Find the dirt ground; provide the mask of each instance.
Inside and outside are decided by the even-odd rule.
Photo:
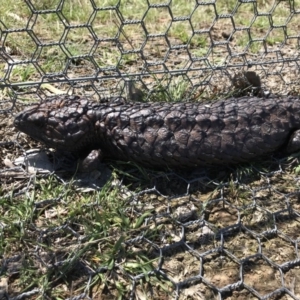
[[[31,171],[23,164],[18,164],[16,158],[23,157],[25,150],[44,147],[27,136],[16,131],[13,126],[14,115],[29,103],[53,94],[41,86],[17,87],[11,85],[0,90],[0,199],[1,203],[0,232],[0,296],[7,295],[15,300],[20,295],[29,299],[226,299],[234,300],[249,299],[300,299],[299,230],[300,226],[299,177],[299,153],[285,158],[272,156],[232,168],[214,168],[201,170],[160,172],[114,162],[105,162],[106,166],[98,172],[109,187],[97,189],[98,177],[91,188],[91,177],[74,178],[68,174]],[[164,36],[150,37],[142,52],[132,53],[130,58],[124,56],[119,66],[120,75],[108,69],[113,60],[107,60],[107,69],[99,71],[97,80],[89,82],[83,80],[72,87],[73,93],[95,96],[95,90],[101,95],[122,94],[128,97],[125,84],[130,78],[134,79],[135,94],[128,98],[133,98],[141,92],[146,101],[170,100],[170,95],[176,94],[176,87],[184,83],[185,93],[180,93],[181,100],[201,101],[219,98],[225,95],[257,95],[263,98],[270,94],[299,94],[299,35],[280,42],[266,45],[262,41],[255,51],[246,50],[238,42],[246,33],[242,30],[232,35],[232,24],[220,19],[205,38],[219,43],[207,50],[206,59],[190,59],[197,55],[200,46],[192,43],[187,47],[174,47],[170,50]],[[68,66],[69,81],[51,86],[63,91],[67,91],[74,79],[94,74],[94,65],[89,59],[79,58]],[[103,41],[99,49],[114,49],[117,45]],[[138,34],[132,42],[134,47],[143,44],[143,39]],[[262,36],[262,30],[252,27],[252,36]],[[169,37],[171,45],[183,44],[178,38]],[[132,47],[127,39],[122,40],[124,49]],[[2,66],[6,65],[1,47],[0,56]],[[294,34],[299,30],[300,22],[293,25]],[[92,36],[87,36],[84,46],[92,42]],[[97,60],[103,53],[99,51],[94,54]],[[21,54],[17,52],[12,57],[19,60]],[[44,164],[53,163],[53,155],[45,155],[52,158]],[[39,80],[37,73],[30,80]],[[221,43],[230,38],[230,44]]]

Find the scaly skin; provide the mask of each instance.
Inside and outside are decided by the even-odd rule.
[[[17,129],[44,143],[49,147],[78,154],[86,154],[93,149],[100,149],[104,157],[120,160],[133,161],[144,166],[157,167],[190,167],[212,165],[226,165],[249,161],[256,157],[282,149],[289,141],[291,151],[299,150],[299,139],[297,135],[300,128],[300,99],[296,97],[273,97],[266,99],[253,97],[233,98],[205,104],[197,103],[127,103],[121,98],[114,102],[98,103],[76,96],[60,96],[36,105],[18,114],[14,123]],[[291,135],[297,141],[290,140]]]

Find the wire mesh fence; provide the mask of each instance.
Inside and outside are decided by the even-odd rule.
[[[20,3],[23,15],[19,15],[8,8],[4,8],[5,13],[1,20],[1,87],[10,89],[13,94],[28,92],[34,93],[45,83],[65,85],[64,87],[81,87],[86,92],[92,90],[102,96],[106,93],[114,94],[122,92],[126,81],[134,80],[145,91],[157,92],[162,88],[177,85],[179,81],[185,82],[186,98],[207,92],[219,93],[245,87],[245,81],[256,87],[262,85],[274,92],[290,91],[298,89],[299,69],[298,65],[299,21],[300,6],[298,1],[265,1],[261,3],[256,1],[189,1],[183,4],[179,1],[159,2],[144,1],[128,3],[123,1],[83,1],[80,13],[75,4],[65,1],[53,1],[45,2],[25,1]],[[243,73],[254,70],[261,78],[262,83],[243,77]]]
[[[103,170],[95,177],[68,179],[52,171],[42,173],[30,159],[30,153],[26,152],[26,159],[20,165],[14,160],[33,144],[25,135],[18,136],[12,127],[12,116],[26,104],[60,93],[73,93],[99,100],[112,96],[122,95],[133,101],[194,101],[234,95],[257,95],[263,98],[273,93],[283,95],[299,93],[299,75],[300,1],[254,1],[153,1],[40,1],[27,0],[23,1],[2,1],[0,5],[0,127],[1,141],[0,198],[2,203],[0,223],[1,243],[0,296],[9,299],[37,298],[106,299],[121,297],[125,299],[300,299],[299,216],[299,184],[297,156],[281,159],[275,158],[239,168],[185,172],[158,172],[131,167]],[[115,178],[102,186],[97,179],[106,173]],[[91,180],[96,191],[82,190]],[[80,191],[72,187],[81,185]]]

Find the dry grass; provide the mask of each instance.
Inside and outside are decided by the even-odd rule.
[[[12,116],[8,113],[12,103],[6,99],[30,100],[50,94],[40,86],[37,90],[33,84],[40,81],[42,75],[62,72],[71,79],[94,75],[98,71],[102,80],[99,85],[79,84],[73,90],[84,95],[94,90],[119,92],[125,90],[121,80],[138,79],[136,86],[148,93],[148,97],[157,101],[178,101],[184,99],[215,98],[223,93],[233,92],[235,87],[224,72],[216,70],[211,73],[192,71],[176,76],[155,72],[167,69],[171,72],[189,68],[189,57],[201,57],[207,55],[207,63],[214,67],[230,64],[247,64],[238,57],[228,57],[227,45],[210,48],[212,40],[218,43],[231,39],[230,47],[235,54],[247,50],[247,58],[252,57],[254,62],[280,60],[279,49],[290,58],[298,57],[299,14],[294,14],[285,29],[289,38],[285,41],[284,25],[289,17],[289,3],[293,3],[296,10],[300,10],[300,1],[282,1],[275,7],[272,1],[258,1],[257,12],[268,12],[273,6],[272,19],[263,15],[253,20],[253,3],[243,3],[232,18],[221,18],[215,21],[215,13],[227,15],[236,7],[236,1],[217,1],[215,6],[200,6],[193,12],[195,1],[173,1],[170,7],[174,18],[193,14],[191,20],[173,19],[167,7],[149,8],[146,1],[121,1],[118,9],[100,11],[95,15],[89,0],[65,1],[58,13],[37,14],[23,1],[1,0],[0,30],[26,28],[35,34],[21,31],[1,35],[2,48],[15,60],[23,63],[12,65],[11,72],[0,48],[0,84],[9,83],[9,87],[1,89],[0,134],[1,138],[0,149],[0,214],[0,298],[7,293],[11,300],[20,295],[33,299],[67,299],[81,295],[95,299],[217,299],[220,289],[224,299],[250,299],[262,297],[283,286],[287,288],[276,299],[291,299],[290,294],[300,298],[300,277],[298,251],[299,213],[299,199],[298,160],[297,156],[281,160],[269,159],[232,169],[216,170],[195,170],[190,174],[163,173],[114,162],[87,177],[71,177],[67,174],[37,174],[24,171],[24,166],[15,167],[12,162],[27,149],[41,146],[22,134],[18,137],[12,125]],[[283,92],[287,83],[294,84],[298,80],[295,62],[256,67],[264,86],[275,92]],[[37,11],[56,8],[59,1],[31,1]],[[99,190],[87,190],[87,183],[95,182],[105,176],[105,185]],[[99,7],[117,5],[118,1],[100,1],[95,1]],[[63,91],[69,90],[68,82],[51,84]],[[66,18],[73,27],[67,34],[61,18]],[[222,288],[235,283],[240,284],[242,279],[244,284],[231,291]],[[110,40],[96,42],[93,34],[102,39],[118,38],[120,44]],[[264,46],[277,51],[261,55]],[[122,21],[143,19],[143,25],[137,24]],[[188,50],[175,47],[185,43],[189,44]],[[166,36],[146,36],[145,28],[148,34],[162,33]],[[248,70],[238,66],[232,74]],[[116,67],[124,75],[123,79],[117,77]],[[141,57],[141,50],[148,63],[147,69]],[[210,33],[194,31],[212,28]],[[194,61],[193,65],[203,67],[202,62]],[[14,109],[20,111],[22,105],[18,102]],[[89,23],[93,29],[78,26]],[[208,85],[198,85],[205,80],[209,81]],[[134,75],[148,71],[147,76]],[[168,52],[168,42],[174,48]],[[233,22],[240,30],[234,31]],[[265,37],[264,42],[256,40]]]

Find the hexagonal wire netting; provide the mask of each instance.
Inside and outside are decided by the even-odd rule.
[[[67,1],[42,1],[26,0],[20,2],[18,11],[5,7],[6,0],[0,4],[0,60],[1,114],[14,113],[27,100],[43,99],[50,94],[70,92],[100,99],[122,94],[134,101],[154,101],[175,99],[183,101],[218,97],[234,93],[251,95],[260,91],[279,94],[298,93],[300,81],[299,70],[300,0],[270,1],[243,0],[237,1],[151,1]],[[152,187],[130,196],[130,209],[138,216],[144,215],[145,207],[144,195],[151,195],[153,208],[165,201],[160,211],[145,220],[145,227],[156,226],[168,218],[168,224],[159,236],[152,239],[141,233],[124,243],[128,249],[145,248],[157,261],[156,268],[148,272],[128,273],[127,278],[131,283],[131,298],[135,297],[140,279],[157,275],[173,284],[173,298],[192,299],[210,299],[214,297],[236,299],[242,297],[300,299],[300,282],[298,240],[300,210],[299,203],[298,177],[287,174],[279,161],[275,170],[267,172],[258,171],[260,178],[249,183],[236,173],[230,182],[221,183],[196,173],[184,178],[174,173],[162,175],[162,181],[172,178],[182,187],[178,192],[159,187],[159,182]],[[3,261],[2,271],[19,257],[12,257]],[[9,145],[11,141],[4,128],[2,147]],[[43,292],[39,289],[33,289],[13,299]],[[208,196],[204,192],[208,185],[215,185],[216,191]],[[106,269],[99,267],[98,271],[89,269],[89,279]],[[88,297],[86,292],[71,299],[81,299]],[[41,233],[44,237],[51,233],[46,230]]]

